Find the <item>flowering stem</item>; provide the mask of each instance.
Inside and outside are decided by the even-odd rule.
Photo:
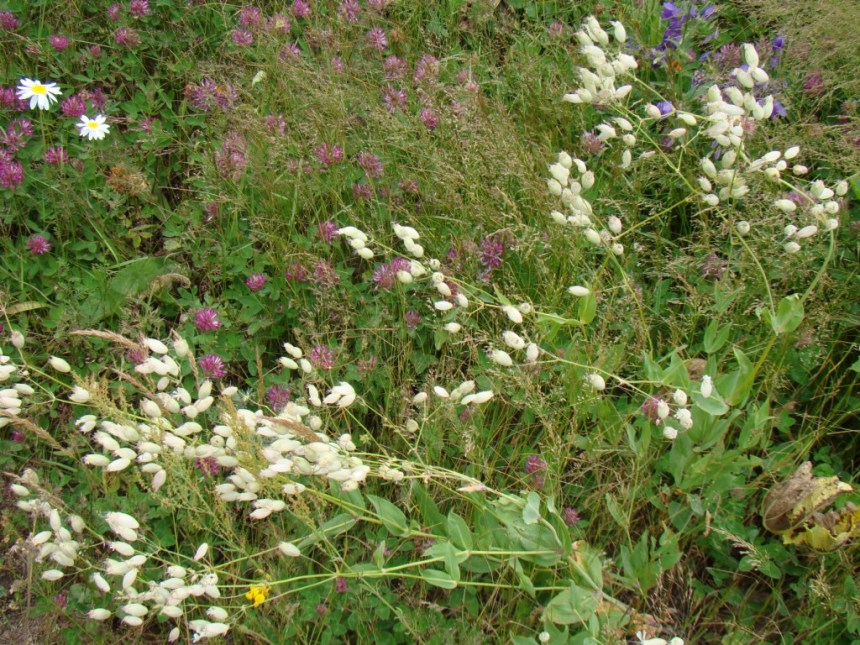
[[[767,275],[757,257],[753,251],[750,248],[743,236],[739,235],[738,238],[756,265],[761,275],[767,292],[770,305],[771,314],[775,316],[775,305],[772,292],[768,280]]]
[[[828,266],[833,256],[835,248],[835,230],[830,230],[830,243],[827,254],[823,263],[812,282],[806,290],[801,298],[801,302],[805,301],[820,281]]]

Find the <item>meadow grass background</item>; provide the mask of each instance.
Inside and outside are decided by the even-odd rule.
[[[738,0],[717,3],[714,17],[689,19],[680,46],[656,52],[668,24],[660,2],[411,1],[282,3],[258,1],[259,16],[244,5],[215,2],[81,3],[8,1],[0,35],[4,184],[0,193],[2,349],[39,384],[20,416],[35,423],[0,428],[0,468],[11,485],[27,467],[39,472],[38,495],[94,527],[82,544],[88,559],[57,582],[43,581],[29,535],[46,529],[46,518],[16,509],[16,492],[3,488],[0,638],[39,642],[162,642],[175,623],[150,613],[141,627],[87,620],[87,610],[124,604],[95,590],[89,576],[110,553],[104,512],[121,510],[139,519],[152,564],[187,563],[203,541],[224,586],[217,604],[230,614],[227,642],[535,643],[543,631],[552,643],[608,643],[678,637],[692,643],[848,643],[860,640],[856,544],[821,553],[786,543],[761,524],[766,494],[810,459],[816,476],[855,481],[858,463],[857,253],[860,141],[857,74],[860,7],[854,3]],[[231,472],[207,460],[165,457],[166,483],[157,493],[141,471],[103,472],[80,462],[99,447],[74,422],[88,412],[137,424],[141,389],[113,371],[134,375],[142,337],[168,340],[174,332],[188,340],[196,357],[177,378],[193,393],[208,373],[217,386],[239,388],[197,421],[242,407],[276,417],[288,400],[306,402],[308,382],[324,393],[341,380],[353,384],[361,400],[351,407],[318,413],[330,438],[349,433],[372,474],[359,493],[343,494],[307,476],[308,495],[289,497],[286,510],[259,522],[211,493]],[[623,21],[639,65],[636,101],[668,100],[696,113],[704,86],[727,82],[736,44],[753,43],[777,63],[767,70],[786,115],[757,124],[746,145],[751,159],[797,144],[813,178],[850,181],[835,230],[806,240],[797,254],[783,252],[785,216],[771,206],[781,189],[760,181],[747,199],[710,210],[688,196],[707,142],[655,141],[656,159],[622,172],[616,150],[588,136],[610,111],[564,103],[584,62],[574,33],[588,15]],[[612,214],[623,222],[624,255],[614,256],[549,218],[559,204],[545,184],[560,149],[584,160],[597,177],[588,195],[602,227]],[[391,262],[406,255],[392,223],[416,227],[427,258],[437,258],[451,288],[471,300],[462,314],[433,309],[440,296],[426,280],[399,284]],[[73,127],[76,105],[22,112],[8,92],[23,77],[54,81],[112,126],[104,141],[86,142]],[[698,397],[693,429],[667,441],[648,404],[681,388],[696,398],[704,375],[712,376],[722,404],[712,409]],[[541,347],[540,360],[505,368],[488,358],[510,328]],[[459,406],[432,393],[470,379],[495,397],[481,406]],[[368,233],[376,257],[363,261],[333,229],[350,225]],[[306,375],[279,366],[284,341],[302,348],[315,369]],[[784,303],[795,324],[778,335],[766,317]],[[301,542],[302,558],[272,557],[278,541]],[[53,355],[69,360],[76,379],[45,367]],[[67,396],[75,383],[98,394],[82,405]],[[533,310],[517,325],[502,308],[522,303]],[[324,529],[345,511],[349,531]],[[185,618],[200,619],[209,605],[201,600]],[[736,234],[739,219],[753,224],[749,237]],[[590,288],[584,299],[567,293],[572,284]],[[858,500],[851,491],[838,497],[837,509]],[[20,352],[12,344],[13,329],[27,338]],[[596,373],[607,381],[605,391],[585,378]],[[182,643],[196,630],[180,620]],[[479,481],[491,492],[459,491]],[[412,403],[421,390],[430,394],[426,406]],[[23,117],[33,134],[15,134]],[[199,318],[211,308],[218,326]],[[458,334],[441,328],[456,319]]]

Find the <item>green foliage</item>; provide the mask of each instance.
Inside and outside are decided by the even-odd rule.
[[[63,97],[86,96],[87,115],[104,112],[112,129],[104,141],[83,140],[62,108],[20,112],[0,104],[0,133],[25,116],[35,131],[13,155],[25,172],[14,191],[0,184],[0,305],[4,375],[0,467],[9,479],[59,510],[63,528],[82,516],[78,569],[51,583],[40,572],[60,565],[22,537],[55,528],[46,512],[19,513],[10,492],[2,521],[15,605],[56,624],[57,642],[110,642],[118,630],[143,640],[163,639],[176,623],[187,641],[210,605],[228,610],[232,639],[244,642],[531,643],[544,631],[552,643],[623,642],[638,631],[696,642],[846,642],[860,637],[855,568],[856,493],[846,488],[829,517],[804,511],[793,542],[764,530],[761,508],[769,490],[810,458],[819,478],[856,479],[858,387],[856,270],[857,166],[856,56],[844,37],[817,40],[828,12],[794,1],[719,5],[717,17],[689,16],[675,44],[659,48],[667,25],[658,2],[621,2],[598,17],[623,21],[639,79],[627,103],[579,107],[559,100],[578,84],[585,59],[574,33],[595,5],[557,2],[393,2],[378,11],[364,3],[355,23],[338,3],[312,3],[309,17],[294,16],[288,5],[261,1],[261,26],[242,26],[239,5],[151,1],[149,15],[135,17],[124,3],[115,22],[101,6],[13,0],[4,4],[22,23],[0,42],[0,80],[6,89],[25,77],[60,83]],[[700,159],[709,155],[725,170],[701,128],[707,87],[732,83],[732,43],[755,42],[772,82],[756,91],[777,94],[787,117],[747,122],[743,163],[799,143],[810,175],[831,186],[851,172],[834,229],[799,238],[784,225],[810,215],[797,177],[755,178],[745,200],[703,204]],[[139,590],[161,583],[171,563],[219,574],[221,598],[202,597],[177,623],[152,610],[141,628],[84,619],[93,607],[128,604],[98,591],[89,577],[115,555],[105,512],[125,511],[141,522]],[[313,453],[311,427],[369,470],[351,486],[316,474],[268,471],[271,434],[278,414],[303,428],[289,438]],[[547,161],[563,148],[594,172],[593,185],[580,184],[596,235],[624,248],[586,242],[581,230],[546,216],[560,203],[546,192]],[[596,143],[592,135],[613,116],[632,120],[636,155],[626,171],[618,137]],[[141,338],[162,339],[176,358],[177,373],[146,373]],[[191,421],[177,443],[139,460],[145,427],[172,428]],[[417,228],[425,273],[391,267],[411,252],[393,224]],[[212,353],[225,360],[226,375],[211,377],[211,408],[186,411],[208,385],[201,358]],[[254,498],[227,501],[214,487],[234,484],[243,469],[256,479]],[[313,404],[309,385],[324,398],[343,382],[356,389],[353,404]],[[699,115],[696,136],[671,137],[680,109]],[[250,515],[261,498],[284,501],[284,508],[259,520]],[[360,228],[374,257],[359,257],[360,245],[334,229]],[[846,19],[829,21],[840,34],[855,24],[853,8],[828,3]],[[644,105],[669,100],[677,112],[648,120]],[[157,423],[141,403],[165,404],[182,400]],[[218,328],[199,326],[195,317],[205,307],[218,312]],[[253,606],[245,592],[258,585],[270,588],[264,604]],[[70,163],[48,164],[45,151],[63,145]],[[772,206],[777,197],[802,203],[792,217]],[[100,455],[125,468],[84,465],[86,455]],[[159,489],[145,464],[159,463],[168,475]],[[387,34],[383,52],[368,44],[373,26]],[[27,241],[45,235],[51,251],[35,255]],[[52,354],[72,362],[71,374],[47,366]],[[70,37],[69,48],[56,52],[47,39],[57,33]],[[174,353],[175,334],[188,341],[193,359]],[[285,32],[266,25],[276,12],[290,19]],[[38,487],[17,479],[27,467],[42,476]],[[100,422],[88,431],[73,427],[87,413]],[[69,398],[76,385],[93,394],[88,402]],[[248,27],[253,43],[238,45],[233,34]],[[119,29],[132,29],[131,46],[116,41]],[[777,32],[787,35],[784,53],[770,43]],[[283,555],[280,542],[296,545],[301,557]],[[483,404],[463,402],[476,393],[493,393]],[[571,296],[569,285],[589,285],[586,296]],[[285,493],[284,483],[307,486],[302,494]],[[104,329],[102,336],[71,335],[81,329]],[[215,468],[207,456],[230,457]],[[192,559],[204,541],[210,554]]]

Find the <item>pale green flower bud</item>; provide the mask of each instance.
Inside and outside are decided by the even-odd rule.
[[[585,377],[586,381],[597,391],[603,391],[606,386],[604,378],[600,375],[595,373],[591,373]]]
[[[57,371],[63,373],[69,373],[71,370],[69,363],[63,359],[52,355],[48,362],[51,367]]]

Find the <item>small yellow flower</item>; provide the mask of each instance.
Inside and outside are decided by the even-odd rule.
[[[249,590],[245,595],[245,597],[252,602],[254,608],[264,603],[270,591],[270,587],[263,585],[252,585]]]

